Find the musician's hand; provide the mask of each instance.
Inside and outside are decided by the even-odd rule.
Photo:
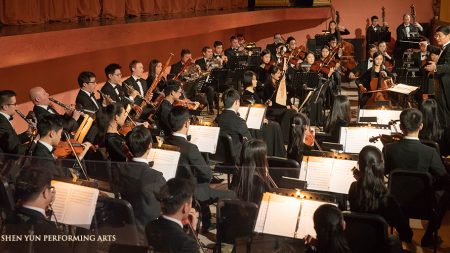
[[[298,112],[298,108],[296,106],[292,105],[290,105],[290,109],[294,110]]]
[[[328,77],[332,77],[330,76],[334,73],[335,69],[334,67],[331,67],[329,72]]]
[[[263,121],[264,124],[268,124],[268,122],[269,122],[267,118],[264,118]]]
[[[316,240],[315,238],[308,234],[309,235],[307,235],[304,237],[305,245],[314,246],[316,246],[317,242],[317,238]]]
[[[266,102],[268,106],[272,106],[272,102],[269,98],[269,100],[266,101],[268,102]]]
[[[349,75],[349,79],[354,80],[352,79],[356,79],[356,75],[352,72],[350,72]]]
[[[366,93],[367,91],[367,90],[364,86],[360,85],[359,84],[359,89],[360,93]]]
[[[85,156],[89,149],[92,145],[90,142],[85,142],[81,144],[83,146],[83,150],[81,154],[78,155],[79,160],[83,160],[84,156]]]
[[[432,61],[430,61],[427,63],[429,64],[424,67],[425,69],[426,70],[431,72],[436,70],[437,66],[436,68],[436,63]]]
[[[357,181],[360,177],[360,173],[359,168],[358,170],[355,166],[354,168],[352,168],[353,176]]]
[[[140,95],[140,93],[136,90],[133,89],[129,94],[129,97],[130,95],[133,99]]]
[[[186,218],[182,220],[182,224],[185,225],[191,224],[192,228],[195,230],[197,226],[198,220],[198,212],[193,208],[192,207],[189,213],[188,212],[187,218]]]
[[[338,28],[340,32],[344,32],[346,28],[343,26],[338,26]]]
[[[200,105],[201,104],[197,101],[195,101],[194,104],[194,109],[193,107],[194,110],[198,109],[198,108]]]
[[[113,103],[114,102],[110,96],[111,95],[106,95],[106,93],[103,97],[102,105],[105,107],[108,105]]]
[[[88,142],[85,142],[80,145],[82,145],[84,149],[89,149],[92,145],[93,147],[92,143]]]
[[[75,121],[79,121],[78,120],[81,114],[81,112],[77,110],[73,110],[72,117]]]
[[[380,73],[381,77],[386,78],[387,76],[387,75],[386,71],[380,71]]]
[[[241,45],[238,49],[238,51],[242,52],[243,51],[246,49],[242,46]]]
[[[141,124],[144,125],[145,128],[149,128],[150,125],[149,122],[146,121]]]

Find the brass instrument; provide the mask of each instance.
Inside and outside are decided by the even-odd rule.
[[[188,61],[185,62],[181,69],[173,79],[174,80],[179,80],[180,77],[185,75],[183,75],[183,74],[190,65],[195,65],[194,60],[193,62],[192,58],[189,58]]]

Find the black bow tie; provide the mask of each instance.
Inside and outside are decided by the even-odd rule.
[[[93,94],[95,93],[90,93],[90,97],[94,99],[96,99],[95,95]]]
[[[187,135],[186,137],[187,141],[190,141],[191,139],[191,135]]]
[[[13,116],[11,115],[10,114],[9,121],[12,121],[13,120]]]
[[[372,63],[373,61],[373,59],[369,59],[369,63]]]

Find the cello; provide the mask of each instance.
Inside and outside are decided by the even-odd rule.
[[[388,92],[387,89],[392,86],[392,78],[386,79],[387,75],[384,78],[382,72],[387,73],[382,70],[380,70],[379,77],[372,78],[370,82],[370,89],[372,90],[365,93],[373,93],[366,103],[366,106],[377,106],[381,104],[391,104],[391,102],[388,96]]]

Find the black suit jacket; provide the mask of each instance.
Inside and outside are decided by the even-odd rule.
[[[443,50],[436,65],[437,65],[437,70],[435,73],[435,78],[439,83],[439,87],[442,94],[437,98],[439,104],[441,104],[444,110],[446,125],[449,126],[450,124],[450,85],[450,45],[448,44]],[[427,50],[429,50],[434,46],[429,45]]]
[[[138,229],[143,235],[145,227],[150,221],[157,219],[160,215],[160,203],[156,198],[154,193],[159,191],[162,186],[166,183],[162,173],[151,168],[148,164],[140,162],[129,162],[119,167],[119,190],[123,199],[127,200],[133,207],[135,217]]]
[[[207,71],[207,66],[206,61],[203,57],[201,58],[196,60],[195,63],[196,64],[200,66],[201,70],[206,71]]]
[[[182,62],[180,61],[178,61],[178,62],[171,65],[170,74],[175,76],[176,75],[180,72],[183,66]]]
[[[196,186],[196,192],[195,190],[196,197],[201,201],[210,199],[210,194],[209,183],[212,177],[212,171],[205,161],[198,148],[196,145],[191,143],[182,137],[174,136],[172,135],[165,139],[165,143],[176,146],[180,148],[180,157],[177,170],[176,177],[188,178],[192,180]]]
[[[230,135],[233,141],[233,146],[237,152],[237,154],[240,154],[243,138],[251,139],[252,138],[249,130],[246,124],[245,120],[238,116],[234,111],[229,110],[225,110],[214,120],[217,122],[221,132],[225,133]]]
[[[76,120],[71,117],[67,115],[60,115],[56,110],[52,109],[54,111],[54,115],[57,115],[62,117],[63,121],[63,129],[69,132],[75,132],[78,128],[79,126]],[[42,120],[42,118],[48,115],[51,115],[52,113],[39,106],[35,105],[33,108],[33,112],[34,112],[39,125],[40,120]]]
[[[2,114],[0,114],[0,150],[6,153],[17,154],[24,154],[26,147],[21,143],[24,143],[30,139],[29,133],[25,132],[19,135],[18,135],[8,119]]]
[[[102,102],[99,100],[95,99],[95,101],[83,91],[80,89],[77,95],[76,100],[76,104],[78,104],[82,106],[82,108],[90,111],[97,112],[102,106]]]
[[[234,49],[230,47],[231,48],[227,48],[224,52],[224,53],[227,57],[229,61],[230,59],[230,58],[238,56],[237,55],[237,50],[234,50]]]
[[[63,168],[57,165],[56,162],[55,158],[51,152],[44,145],[39,142],[37,142],[34,150],[32,156],[32,163],[30,164],[35,164],[48,169],[50,170],[54,178],[65,178],[69,177],[69,173],[68,169]]]
[[[6,221],[6,234],[11,235],[29,235],[32,228],[35,236],[40,235],[42,241],[33,241],[33,252],[38,253],[59,253],[72,252],[72,250],[67,242],[63,241],[44,241],[44,236],[50,235],[62,235],[62,231],[58,230],[55,224],[47,219],[43,214],[37,211],[23,207],[19,207]],[[12,242],[2,243],[0,246],[0,251],[2,252],[7,249],[11,252],[28,252],[27,248],[30,244],[26,242],[23,241],[19,242]]]
[[[160,129],[164,131],[165,135],[170,135],[172,131],[171,130],[169,123],[168,118],[169,113],[173,107],[171,103],[167,100],[165,98],[159,107],[157,113],[157,121]]]
[[[396,30],[397,36],[397,41],[402,40],[404,40],[408,38],[407,36],[406,29],[403,23],[399,25]],[[415,26],[411,24],[410,27],[410,32],[420,32],[419,29]]]
[[[403,139],[401,142],[386,145],[383,151],[385,159],[385,173],[388,174],[393,170],[398,169],[428,172],[435,178],[435,184],[438,188],[441,186],[449,183],[449,176],[446,171],[439,155],[434,148],[424,145],[418,140]]]
[[[105,95],[109,95],[113,101],[119,102],[123,102],[124,98],[124,95],[125,97],[127,93],[123,87],[124,86],[118,85],[116,86],[119,92],[119,96],[116,92],[112,85],[108,82],[106,82],[104,86],[101,88],[101,92],[105,94]]]
[[[161,217],[147,225],[146,230],[147,239],[150,245],[154,247],[155,251],[167,253],[199,253],[199,247],[195,239],[189,236],[183,229],[180,225],[172,221],[166,219]]]
[[[137,91],[139,92],[142,97],[145,97],[145,95],[148,89],[146,80],[142,78],[139,78],[139,80],[141,84],[143,90],[143,94],[141,94],[137,81],[131,76],[123,82],[132,87]],[[142,98],[138,97],[135,97],[134,99],[134,103],[139,105],[143,102]]]

